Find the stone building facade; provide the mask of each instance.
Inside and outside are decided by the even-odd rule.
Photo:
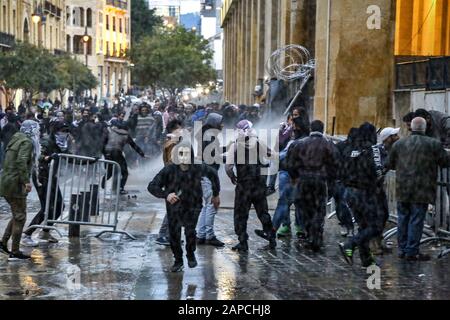
[[[224,47],[225,99],[235,103],[249,104],[254,102],[253,87],[270,76],[264,66],[273,51],[288,44],[299,44],[309,49],[316,61],[314,77],[305,91],[304,99],[308,101],[314,118],[324,120],[328,133],[346,134],[350,128],[368,120],[379,127],[399,124],[400,113],[396,111],[397,106],[404,112],[410,107],[398,106],[394,102],[397,89],[396,80],[399,76],[398,63],[402,61],[450,55],[450,5],[448,0],[270,0],[225,0],[222,10],[222,26],[225,34]],[[288,94],[288,99],[295,93],[291,90]]]

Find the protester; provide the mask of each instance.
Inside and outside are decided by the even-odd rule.
[[[234,220],[235,232],[238,237],[239,243],[231,249],[244,252],[248,250],[248,244],[247,223],[251,206],[253,205],[258,218],[262,224],[263,230],[254,230],[257,235],[269,241],[269,245],[265,249],[274,249],[276,246],[276,234],[273,228],[271,217],[268,211],[268,205],[266,195],[266,182],[267,176],[262,174],[261,169],[265,166],[269,166],[262,161],[271,156],[272,151],[265,146],[261,147],[261,143],[252,129],[253,124],[247,120],[242,120],[237,125],[238,137],[230,151],[229,157],[232,156],[232,165],[227,160],[226,172],[232,183],[236,186],[235,190],[234,209]],[[236,175],[233,169],[236,168]],[[252,160],[256,160],[254,164]]]
[[[438,167],[450,167],[450,158],[439,140],[427,136],[427,131],[429,128],[425,119],[421,117],[417,117],[412,120],[411,126],[412,132],[411,136],[401,139],[394,144],[390,153],[387,166],[389,169],[396,170],[396,188],[398,223],[398,243],[399,251],[398,255],[400,259],[405,259],[409,261],[426,261],[431,258],[427,255],[419,252],[419,247],[424,225],[425,216],[429,205],[435,203],[437,186]]]
[[[21,245],[34,247],[39,244],[31,238],[36,228],[30,228],[33,226],[39,225],[44,221],[45,217],[46,196],[48,189],[48,185],[51,181],[50,199],[56,199],[55,201],[51,201],[49,209],[52,220],[57,220],[61,215],[64,208],[63,201],[60,189],[57,183],[57,175],[59,164],[58,154],[62,153],[66,154],[69,153],[71,141],[70,140],[70,126],[63,121],[56,120],[51,126],[51,134],[41,140],[41,152],[38,161],[38,172],[33,174],[33,180],[39,199],[41,208],[31,222],[29,230],[25,230]],[[56,243],[59,241],[52,236],[48,230],[44,230],[40,235],[40,239],[52,243]],[[55,163],[52,177],[50,177],[50,164],[53,159]]]
[[[339,247],[346,261],[351,265],[353,264],[353,254],[358,247],[361,260],[362,267],[367,267],[376,263],[370,249],[370,241],[378,235],[377,222],[377,199],[376,195],[377,187],[377,181],[381,180],[383,175],[383,168],[380,156],[381,152],[376,144],[377,140],[376,129],[371,123],[365,123],[359,127],[356,146],[353,150],[348,150],[344,155],[344,162],[345,178],[344,183],[347,190],[346,194],[347,202],[352,211],[359,228],[358,233],[344,243],[340,243]]]
[[[6,153],[3,165],[3,171],[0,180],[0,196],[4,197],[11,208],[12,217],[5,230],[0,248],[5,253],[9,254],[9,261],[30,259],[30,256],[20,251],[20,245],[23,228],[26,221],[26,213],[27,195],[31,192],[32,188],[30,178],[34,160],[39,154],[39,126],[37,122],[30,120],[26,120],[22,125],[19,132],[15,133],[12,137],[6,148]],[[8,242],[12,236],[12,244],[11,251],[8,250]]]
[[[197,266],[197,261],[195,256],[196,246],[196,231],[195,229],[200,212],[202,208],[202,178],[206,177],[211,181],[212,193],[211,202],[217,209],[220,204],[219,191],[220,193],[220,183],[216,171],[212,168],[204,164],[194,164],[194,156],[192,148],[189,143],[181,143],[172,151],[175,156],[174,163],[164,167],[148,185],[148,191],[156,197],[166,199],[171,248],[174,255],[175,262],[171,269],[172,272],[177,272],[183,270],[183,263],[181,243],[181,228],[185,227],[186,245],[186,254],[189,268],[193,268]]]
[[[300,209],[305,227],[307,238],[307,246],[317,253],[323,245],[323,228],[327,202],[327,180],[336,178],[333,176],[329,177],[336,172],[337,165],[337,161],[335,153],[331,143],[323,135],[324,129],[324,125],[320,120],[316,120],[311,123],[311,132],[309,137],[299,140],[290,147],[288,154],[287,165],[290,177],[295,180],[298,179],[297,192],[297,205]]]
[[[114,161],[120,165],[121,174],[120,187],[120,194],[123,195],[129,193],[124,189],[128,178],[128,167],[127,162],[123,154],[124,147],[128,144],[143,158],[145,157],[145,153],[132,139],[128,131],[128,126],[123,122],[116,120],[111,125],[108,136],[104,154],[106,160]],[[107,175],[102,178],[102,188],[105,188],[106,181],[112,177],[113,171],[113,166],[108,165]]]

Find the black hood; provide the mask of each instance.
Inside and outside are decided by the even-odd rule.
[[[371,146],[376,144],[377,142],[377,134],[375,126],[367,122],[366,122],[359,127],[357,136],[361,146]]]

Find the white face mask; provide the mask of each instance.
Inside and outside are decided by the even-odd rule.
[[[185,165],[187,165],[191,164],[191,149],[187,147],[180,147],[177,153],[178,159],[177,163]]]

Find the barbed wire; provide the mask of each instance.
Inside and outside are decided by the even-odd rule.
[[[266,70],[270,75],[272,77],[286,81],[293,81],[299,79],[305,78],[310,76],[312,71],[315,67],[315,60],[311,58],[310,52],[304,47],[299,45],[291,44],[283,47],[273,52],[272,54],[266,63]]]

